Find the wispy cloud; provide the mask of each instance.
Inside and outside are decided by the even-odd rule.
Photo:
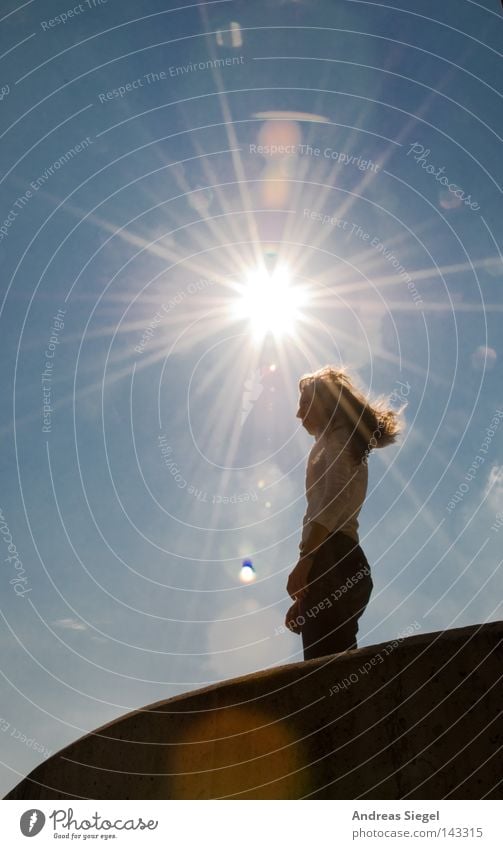
[[[260,369],[255,369],[250,374],[244,384],[244,389],[242,397],[241,426],[244,424],[255,403],[263,392],[263,386],[261,380],[261,376]]]
[[[503,508],[503,465],[498,466],[496,463],[490,469],[484,493],[488,500],[489,505],[496,510]]]
[[[81,631],[88,630],[88,626],[79,620],[72,618],[64,618],[53,621],[52,624],[56,627],[67,630]]]
[[[472,365],[474,369],[487,369],[492,367],[495,365],[497,358],[497,353],[492,347],[480,346],[472,352],[471,359]]]

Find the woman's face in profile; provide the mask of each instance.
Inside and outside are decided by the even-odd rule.
[[[295,416],[301,419],[303,427],[312,435],[323,429],[323,421],[320,415],[314,396],[313,388],[305,387],[300,394],[298,410]]]

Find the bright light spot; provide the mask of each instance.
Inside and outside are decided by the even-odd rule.
[[[231,47],[241,47],[243,42],[241,28],[238,22],[231,22],[229,26],[229,30],[219,30],[216,34],[216,42],[218,46]]]
[[[276,369],[276,364],[271,364],[269,367],[269,371],[272,372],[274,372]]]
[[[264,487],[265,483],[266,482],[262,479],[260,479],[257,485],[260,489]]]
[[[472,366],[477,369],[490,368],[494,365],[497,359],[497,353],[492,347],[480,346],[472,353]]]
[[[249,583],[254,581],[256,576],[254,568],[251,559],[244,559],[242,567],[239,575],[241,583]]]
[[[254,337],[259,340],[269,332],[277,338],[293,333],[296,321],[300,318],[300,308],[307,302],[306,294],[301,288],[292,286],[289,273],[285,267],[279,266],[271,273],[264,267],[249,273],[245,284],[235,284],[241,298],[233,307],[232,312],[236,319],[249,319]]]

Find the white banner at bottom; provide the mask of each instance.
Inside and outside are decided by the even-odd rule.
[[[376,800],[354,801],[333,800],[313,801],[226,801],[76,800],[68,803],[57,800],[1,801],[2,844],[10,848],[31,845],[38,848],[69,844],[137,846],[143,849],[172,846],[194,849],[216,846],[220,849],[262,849],[307,846],[340,849],[348,847],[426,847],[428,842],[444,847],[502,849],[501,803],[497,801],[398,801]]]

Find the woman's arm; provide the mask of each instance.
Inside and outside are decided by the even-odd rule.
[[[325,540],[329,535],[330,531],[323,525],[315,521],[309,521],[307,529],[307,535],[304,531],[304,538],[300,545],[300,552],[303,557],[315,555],[318,548]]]
[[[289,576],[287,584],[287,591],[292,598],[299,599],[303,597],[307,592],[309,580],[309,575],[311,568],[317,549],[327,537],[329,533],[328,529],[314,521],[309,523],[307,530],[307,535],[301,544],[301,556],[295,567]]]
[[[287,612],[285,619],[285,626],[293,633],[298,635],[302,633],[301,618],[301,610],[299,601],[296,599]]]

